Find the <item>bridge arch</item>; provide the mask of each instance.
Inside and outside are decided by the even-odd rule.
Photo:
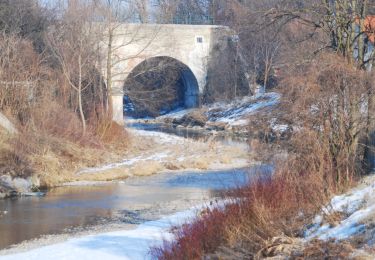
[[[207,85],[209,63],[212,57],[214,52],[221,52],[227,45],[229,37],[233,33],[228,27],[212,25],[141,24],[117,24],[114,31],[111,44],[108,45],[110,38],[104,38],[102,48],[103,54],[109,53],[108,46],[112,46],[111,57],[109,61],[113,64],[108,64],[108,59],[107,55],[103,55],[103,59],[98,64],[101,68],[103,76],[107,81],[110,76],[111,84],[108,95],[111,95],[112,113],[112,119],[119,124],[124,124],[124,113],[123,109],[124,99],[123,86],[136,66],[150,58],[158,56],[169,57],[174,58],[184,64],[188,69],[182,70],[182,78],[185,82],[186,90],[195,90],[184,94],[186,97],[191,96],[191,99],[186,99],[184,104],[188,107],[192,107],[200,103],[200,99],[196,96],[202,96]],[[195,79],[198,83],[199,89],[199,95],[196,94],[196,84]],[[111,75],[108,75],[108,65],[111,65]]]
[[[196,76],[192,70],[185,63],[178,59],[166,55],[164,56],[155,56],[141,60],[134,64],[123,84],[124,102],[124,111],[126,115],[135,116],[155,116],[161,113],[165,113],[180,107],[191,108],[200,106],[200,87]]]

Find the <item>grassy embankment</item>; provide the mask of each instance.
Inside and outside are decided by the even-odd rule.
[[[59,125],[60,123],[57,119],[55,127],[49,128],[45,126],[36,131],[26,127],[19,127],[19,134],[14,135],[10,135],[3,130],[0,133],[0,175],[9,175],[13,178],[17,177],[24,178],[32,176],[36,177],[38,186],[45,187],[54,186],[60,183],[71,179],[73,174],[80,168],[97,166],[101,164],[115,161],[123,157],[127,150],[129,145],[129,140],[126,132],[121,126],[114,124],[106,124],[84,136],[80,134],[79,122],[74,130],[75,123]]]

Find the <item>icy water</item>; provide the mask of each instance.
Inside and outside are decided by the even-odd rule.
[[[106,183],[98,185],[74,186],[59,187],[49,190],[44,197],[23,197],[4,200],[0,200],[0,250],[22,242],[28,240],[51,234],[75,233],[76,231],[89,230],[99,226],[120,225],[136,225],[168,215],[211,200],[224,190],[242,185],[258,173],[262,175],[271,173],[271,166],[259,166],[249,169],[241,169],[221,171],[165,173],[147,177],[134,177],[120,182]],[[202,131],[168,128],[160,125],[134,124],[132,128],[150,131],[158,131],[193,139],[206,140],[210,137]],[[216,137],[218,141],[231,145],[247,145],[244,139],[225,136],[227,137]]]
[[[186,207],[192,206],[214,197],[224,189],[243,185],[255,172],[270,173],[270,168],[266,166],[256,168],[237,170],[202,172],[186,172],[174,174],[160,174],[148,177],[131,178],[122,182],[90,186],[77,186],[61,187],[49,190],[45,197],[27,197],[4,200],[0,200],[0,211],[8,211],[0,219],[0,248],[3,249],[23,241],[39,237],[43,235],[64,233],[76,228],[89,228],[90,226],[114,223],[139,224],[182,209],[179,208],[182,204]]]

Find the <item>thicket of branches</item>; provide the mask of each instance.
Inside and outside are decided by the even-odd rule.
[[[0,15],[1,47],[0,56],[1,63],[0,88],[0,110],[6,113],[13,118],[20,128],[33,129],[73,140],[78,141],[86,135],[92,136],[97,134],[96,129],[99,123],[110,120],[110,116],[107,112],[107,91],[96,65],[99,57],[97,47],[100,39],[99,33],[95,34],[89,25],[93,20],[93,12],[95,5],[77,2],[61,9],[63,5],[56,5],[54,9],[45,9],[36,1],[17,0],[17,1],[0,1]],[[52,18],[57,14],[61,15],[57,18]],[[90,125],[87,133],[87,121]]]
[[[249,124],[250,133],[258,132],[258,141],[266,145],[253,146],[253,151],[260,149],[259,155],[264,154],[264,147],[272,147],[268,152],[277,151],[287,152],[287,156],[275,155],[276,169],[271,178],[261,178],[234,192],[236,200],[223,209],[210,210],[191,224],[187,224],[175,230],[176,240],[153,250],[154,256],[160,259],[204,258],[208,255],[219,258],[232,258],[261,259],[269,257],[277,257],[272,242],[282,237],[299,237],[301,231],[311,220],[332,195],[351,187],[361,175],[374,171],[374,73],[372,67],[374,63],[374,24],[370,22],[374,14],[375,2],[365,0],[322,0],[300,1],[275,0],[259,1],[234,1],[232,8],[234,14],[228,21],[239,29],[240,43],[248,64],[250,77],[264,84],[265,74],[276,69],[276,90],[282,94],[281,103],[276,109],[266,110],[253,116]],[[283,254],[282,257],[308,258],[312,255],[317,258],[348,258],[350,253],[317,243],[316,248],[309,252],[303,248]],[[283,138],[277,136],[278,124],[282,124],[288,132]],[[265,39],[265,46],[251,50],[251,46],[259,46]],[[328,221],[332,216],[327,214]],[[270,71],[267,64],[271,65]]]

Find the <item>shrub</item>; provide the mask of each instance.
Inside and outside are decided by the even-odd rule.
[[[283,99],[281,106],[283,113],[278,114],[283,121],[289,122],[297,131],[292,132],[290,137],[283,147],[289,153],[285,162],[279,162],[273,175],[256,179],[244,187],[233,190],[229,194],[237,199],[235,203],[227,206],[222,210],[216,209],[179,228],[175,232],[176,237],[174,241],[152,250],[155,257],[161,259],[198,259],[217,250],[220,246],[239,247],[254,257],[265,248],[273,237],[284,235],[294,237],[300,235],[302,228],[329,198],[332,194],[350,187],[362,171],[364,165],[357,163],[362,161],[361,136],[365,136],[367,114],[362,112],[364,101],[363,97],[367,92],[366,76],[356,70],[334,55],[327,54],[299,71],[293,71],[293,75],[284,80]],[[304,256],[347,256],[347,250],[341,252],[340,248],[330,244],[315,244],[328,252],[320,253],[313,247],[305,249]],[[261,137],[258,141],[274,147],[284,143],[271,141]]]

